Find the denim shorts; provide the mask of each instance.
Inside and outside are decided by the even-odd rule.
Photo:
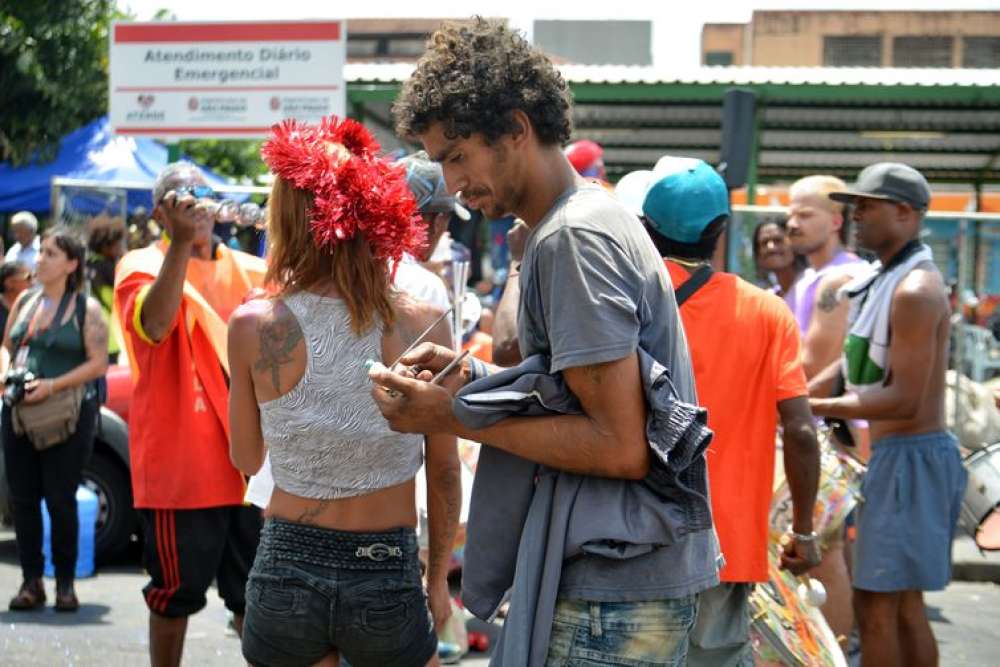
[[[354,667],[423,667],[436,652],[437,641],[421,581],[416,535],[412,529],[400,529],[379,533],[353,533],[309,526],[268,518],[261,535],[260,546],[248,580],[242,644],[243,657],[254,666],[304,666],[314,664],[335,650]]]
[[[546,667],[568,667],[572,665],[618,665],[632,667],[672,667],[686,664],[689,636],[695,621],[699,596],[693,595],[684,598],[634,602],[593,602],[562,599],[557,601]]]
[[[690,640],[687,661],[688,667],[753,667],[754,659],[750,636],[750,613],[749,598],[754,584],[745,583],[723,582],[699,594],[697,616]]]

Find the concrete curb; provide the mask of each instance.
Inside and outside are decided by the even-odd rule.
[[[1000,564],[984,560],[979,562],[967,561],[957,562],[953,563],[952,572],[952,579],[955,581],[974,582],[991,582],[996,584],[1000,584]]]
[[[977,582],[991,582],[1000,584],[1000,552],[981,552],[972,539],[965,535],[956,537],[953,543],[952,558],[952,579],[956,581]]]

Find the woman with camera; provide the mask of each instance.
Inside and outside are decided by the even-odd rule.
[[[98,403],[93,381],[105,374],[108,365],[107,328],[99,302],[86,296],[84,278],[86,248],[68,229],[57,227],[44,233],[36,269],[37,288],[26,291],[15,302],[2,340],[11,363],[5,374],[2,416],[2,441],[23,581],[19,591],[8,604],[11,610],[32,610],[44,606],[41,499],[45,500],[51,518],[52,553],[56,579],[55,610],[74,611],[80,606],[73,588],[79,529],[75,495],[83,468],[91,452],[97,423]]]

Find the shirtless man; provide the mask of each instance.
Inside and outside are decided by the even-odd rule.
[[[862,666],[937,665],[937,646],[925,614],[922,591],[944,589],[950,578],[950,549],[966,480],[955,438],[945,430],[944,384],[949,336],[949,307],[944,283],[932,260],[930,249],[919,242],[921,224],[930,200],[930,189],[920,172],[899,163],[879,163],[862,170],[854,190],[829,193],[832,199],[853,204],[859,244],[877,254],[879,260],[868,273],[844,286],[851,303],[843,362],[835,362],[817,378],[818,385],[829,384],[842,366],[849,392],[841,397],[810,399],[813,414],[870,421],[873,453],[862,489],[865,500],[858,518],[858,537],[854,568],[854,602],[861,630]]]

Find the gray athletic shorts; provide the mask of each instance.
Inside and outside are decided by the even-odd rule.
[[[854,588],[876,592],[892,592],[908,590],[940,590],[947,586],[951,573],[951,544],[965,490],[967,477],[955,437],[945,431],[909,436],[891,436],[873,443],[872,456],[862,483],[863,504],[859,505],[854,565]]]

